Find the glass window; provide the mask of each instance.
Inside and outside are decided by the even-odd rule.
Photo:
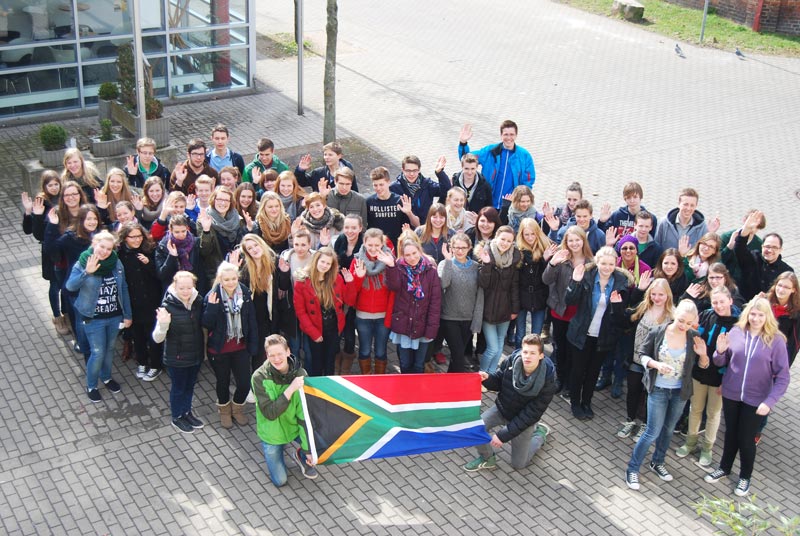
[[[171,51],[182,51],[187,49],[246,44],[248,36],[246,28],[238,28],[240,29],[205,30],[176,34],[172,34],[169,39]]]
[[[205,52],[175,56],[171,58],[172,87],[174,95],[202,92],[224,88],[241,87],[247,85],[248,61],[248,54],[246,49],[218,52]]]
[[[11,115],[65,108],[73,108],[79,106],[77,82],[77,67],[66,67],[62,68],[11,74],[0,74],[0,115]]]

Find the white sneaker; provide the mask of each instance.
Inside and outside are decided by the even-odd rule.
[[[256,400],[252,391],[252,389],[248,394],[248,395],[245,402],[248,403],[253,404],[257,401]]]
[[[140,365],[137,367],[136,378],[139,379],[143,379],[148,369],[144,366]]]
[[[149,369],[143,378],[144,381],[151,382],[155,380],[162,372],[162,370],[158,369]]]

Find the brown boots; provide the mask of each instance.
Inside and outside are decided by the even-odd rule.
[[[248,424],[248,416],[244,412],[245,404],[240,404],[232,403],[232,417],[236,422],[239,426],[244,426]]]
[[[370,359],[359,359],[359,364],[360,370],[362,375],[368,375],[372,374],[372,366],[371,368],[372,360]]]
[[[351,353],[341,352],[341,364],[339,372],[336,374],[344,375],[348,375],[352,374],[353,363],[356,357],[355,353]]]
[[[71,332],[70,324],[68,318],[63,315],[52,319],[55,329],[60,336],[69,335]]]
[[[374,364],[374,373],[377,374],[386,374],[387,364],[387,360],[381,360],[375,359]]]
[[[133,357],[133,344],[132,340],[123,340],[123,345],[121,358],[124,363]]]
[[[230,429],[233,425],[233,420],[235,420],[238,425],[243,426],[248,425],[248,417],[244,412],[245,404],[237,404],[230,401],[223,405],[217,403],[220,416],[220,423],[223,428]]]

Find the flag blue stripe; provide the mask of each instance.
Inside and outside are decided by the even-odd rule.
[[[405,430],[399,432],[385,445],[369,458],[377,458],[412,455],[451,449],[468,447],[486,443],[491,439],[486,433],[483,425],[479,424],[473,427],[455,431],[421,432]]]

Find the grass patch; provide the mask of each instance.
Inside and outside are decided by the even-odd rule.
[[[800,36],[788,36],[765,32],[759,33],[715,14],[710,11],[707,18],[703,45],[733,51],[736,47],[746,52],[800,57]],[[702,11],[683,7],[658,0],[638,0],[645,8],[643,21],[638,25],[646,29],[678,40],[699,45],[699,37],[702,20]],[[610,16],[613,0],[559,0],[560,2],[583,10],[602,15]]]
[[[275,59],[291,57],[297,56],[298,48],[293,34],[289,33],[279,33],[268,35],[258,34],[257,45],[257,49],[259,53],[267,57]],[[309,40],[304,40],[304,50],[313,53],[312,44]]]

